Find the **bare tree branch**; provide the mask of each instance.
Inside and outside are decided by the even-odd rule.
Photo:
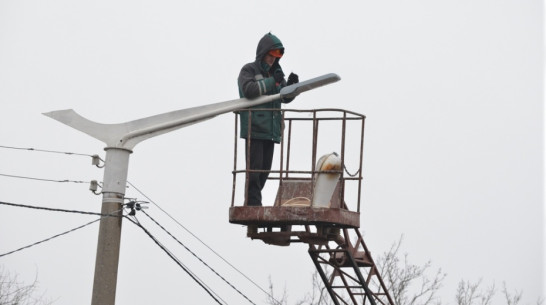
[[[408,254],[404,254],[402,260],[399,253],[403,239],[403,235],[399,240],[392,245],[389,251],[384,253],[377,261],[377,266],[396,305],[424,305],[441,304],[436,295],[441,287],[446,275],[440,268],[432,277],[427,276],[432,264],[429,260],[423,267],[409,263]]]
[[[516,290],[513,295],[509,292],[506,286],[506,283],[503,283],[503,294],[504,294],[507,305],[516,305],[520,302],[522,297],[522,293],[521,291],[519,292]]]
[[[0,305],[47,305],[53,303],[50,301],[46,301],[43,295],[35,296],[35,293],[38,287],[37,275],[32,283],[27,285],[22,282],[18,281],[17,276],[12,276],[0,265]]]
[[[431,275],[432,264],[430,260],[423,265],[412,264],[407,253],[400,255],[403,238],[402,235],[399,240],[391,245],[390,249],[379,257],[376,261],[376,266],[395,305],[441,305],[442,301],[437,297],[446,275],[441,268]],[[482,289],[482,279],[475,282],[461,280],[458,285],[455,296],[456,305],[492,305],[493,299],[496,293],[495,283]],[[333,302],[318,273],[314,272],[312,279],[313,289],[294,305],[331,305]],[[517,290],[511,294],[504,283],[502,293],[508,305],[519,305],[522,299],[522,292]],[[287,305],[287,294],[285,289],[280,304],[270,297],[269,305]],[[543,305],[544,300],[538,299],[535,305]],[[273,287],[270,283],[271,296],[273,294]],[[361,304],[366,304],[364,296]],[[328,275],[331,271],[325,270]]]

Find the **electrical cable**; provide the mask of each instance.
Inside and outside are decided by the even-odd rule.
[[[42,210],[60,212],[73,213],[89,215],[95,215],[105,217],[124,217],[122,216],[114,215],[115,212],[111,213],[112,214],[105,214],[93,212],[82,211],[61,209],[36,206],[27,205],[4,202],[0,201],[0,205],[6,205],[10,206],[26,208]]]
[[[163,245],[163,247],[165,247],[165,251],[167,251],[181,264],[186,268],[188,272],[192,275],[199,281],[217,297],[218,299],[227,304],[214,290],[207,285],[206,285],[204,281],[199,278],[195,273],[191,271],[191,269],[181,262],[174,254]],[[137,223],[141,225],[140,221],[139,221],[135,215],[132,215],[132,216]],[[130,221],[132,221],[129,217],[125,217]]]
[[[223,300],[215,293],[210,288],[206,286],[202,280],[201,280],[194,274],[173,254],[162,244],[137,220],[135,221],[128,217],[125,217],[130,221],[138,227],[142,229],[167,255],[186,272],[189,276],[211,296],[217,303],[222,305],[222,301],[226,305],[227,303]]]
[[[0,145],[0,148],[9,149],[20,150],[24,150],[36,152],[42,152],[53,153],[69,155],[84,156],[93,158],[92,159],[92,164],[100,168],[104,167],[104,164],[101,167],[99,164],[101,160],[104,163],[106,162],[96,154],[92,155],[88,154],[76,153],[72,152],[68,152],[49,150],[30,148],[15,147],[11,146]]]
[[[45,181],[50,182],[69,183],[84,183],[88,184],[91,182],[87,181],[77,181],[65,179],[66,180],[57,180],[51,179],[37,178],[24,176],[20,176],[14,175],[4,174],[0,173],[0,176],[10,177],[11,178],[16,178],[32,180]]]
[[[253,301],[249,299],[246,295],[236,288],[236,287],[223,277],[215,270],[211,267],[199,257],[185,245],[179,240],[171,233],[148,214],[144,211],[140,211],[143,213],[165,232],[170,236],[177,242],[182,246],[196,258],[204,265],[208,268],[217,276],[243,297],[252,304],[256,305]]]
[[[136,222],[125,216],[114,215],[122,209],[113,212],[110,214],[104,214],[89,212],[71,210],[59,209],[26,205],[3,202],[0,202],[0,204],[12,206],[43,210],[52,211],[74,213],[94,215],[101,215],[101,217],[85,224],[37,242],[2,254],[0,254],[0,258],[29,248],[51,240],[58,237],[62,236],[80,229],[99,221],[105,217],[124,217],[139,227],[163,250],[185,271],[202,287],[207,291],[207,292],[217,303],[222,305],[218,299],[214,297],[213,292],[224,304],[228,304],[209,288],[186,267],[165,247],[147,230],[137,221]]]
[[[19,150],[24,150],[42,152],[53,153],[62,154],[73,155],[84,156],[93,157],[93,155],[79,153],[67,152],[58,151],[48,150],[39,149],[31,148],[26,148],[18,147],[6,146],[0,145],[0,148],[10,149]]]
[[[119,217],[114,214],[120,211],[120,210],[111,213],[112,214],[107,214],[97,219],[72,229],[55,235],[26,246],[1,254],[0,253],[0,258],[32,247],[51,240],[58,237],[62,236],[80,229],[90,225],[101,220],[102,218],[107,217]],[[43,209],[54,210],[56,209],[40,208]],[[6,203],[0,202],[4,205]],[[90,213],[86,213],[84,214],[88,214]],[[10,204],[13,205],[15,204]],[[27,207],[29,206],[24,206]]]
[[[92,224],[100,220],[102,218],[99,218],[83,225],[67,231],[57,234],[53,236],[26,246],[22,247],[12,251],[1,254],[0,253],[0,257],[6,256],[23,250],[37,245],[51,240],[55,238],[75,231],[84,227]]]
[[[359,169],[353,174],[350,173],[344,163],[344,169],[347,174],[351,177],[355,177],[358,173],[359,175],[360,169]]]
[[[160,210],[187,232],[207,248],[213,253],[227,264],[245,278],[256,287],[260,290],[267,295],[278,304],[283,304],[277,300],[268,292],[251,279],[241,271],[223,257],[213,249],[204,242],[197,236],[184,226],[177,220],[167,212],[140,190],[129,181],[126,182]]]

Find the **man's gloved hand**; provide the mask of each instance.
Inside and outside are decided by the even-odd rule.
[[[279,69],[275,71],[273,75],[274,78],[276,83],[279,84],[284,80],[284,72],[283,74],[282,70]]]
[[[298,75],[294,73],[290,73],[290,74],[288,78],[287,84],[288,86],[294,84],[299,83],[299,79]]]

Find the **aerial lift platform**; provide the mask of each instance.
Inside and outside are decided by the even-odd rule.
[[[248,189],[248,173],[263,171],[238,168],[238,115],[235,116],[235,137],[232,202],[229,211],[229,219],[231,223],[247,226],[247,237],[261,240],[269,245],[288,246],[293,243],[306,243],[309,247],[308,252],[332,299],[335,304],[384,304],[395,305],[360,233],[360,214],[362,179],[362,160],[364,145],[364,137],[365,116],[357,113],[341,109],[325,109],[303,110],[284,109],[279,111],[283,120],[283,134],[277,167],[269,172],[268,184],[278,181],[276,196],[270,205],[258,206],[247,206],[245,193]],[[303,162],[293,165],[295,159],[303,154],[308,156],[307,168],[295,168]],[[244,188],[237,184],[239,175],[244,177]],[[348,171],[348,167],[357,171],[352,174]],[[236,200],[237,194],[242,193],[241,199]],[[240,111],[255,111],[258,109],[246,109]],[[319,135],[319,127],[324,134]],[[352,205],[346,202],[353,199]],[[249,163],[242,161],[243,166]],[[243,145],[243,149],[249,149]]]
[[[235,152],[233,176],[233,192],[229,218],[230,222],[248,226],[248,237],[274,245],[287,246],[295,242],[308,243],[309,253],[327,289],[335,304],[365,304],[367,299],[373,305],[378,303],[394,305],[358,229],[360,225],[360,198],[362,179],[362,162],[364,123],[363,115],[340,109],[323,109],[319,110],[275,110],[282,114],[284,126],[284,135],[281,147],[279,170],[273,171],[270,180],[278,180],[279,184],[276,198],[271,206],[257,207],[248,207],[245,201],[235,200],[237,175],[246,177],[243,191],[247,191],[249,169],[237,170],[237,115],[235,122]],[[253,111],[245,108],[261,105],[277,99],[293,98],[304,92],[339,81],[339,75],[330,73],[282,88],[280,93],[249,100],[245,98],[172,111],[123,123],[107,124],[95,122],[83,117],[71,109],[59,110],[43,114],[105,143],[106,158],[102,191],[102,214],[114,215],[119,217],[103,217],[100,222],[92,300],[93,305],[115,304],[115,299],[124,199],[130,155],[138,143],[153,137],[201,122],[228,112]],[[311,156],[310,169],[294,170],[290,164],[299,154],[299,148],[306,139],[312,139],[307,159]],[[319,127],[336,121],[341,132],[333,133],[327,128],[327,142],[318,136]],[[329,153],[317,160],[317,152],[325,150],[324,142],[335,143],[341,154]],[[301,129],[310,133],[299,139],[292,125],[305,124]],[[360,131],[353,141],[349,125],[355,121]],[[346,170],[345,164],[358,167],[357,172],[351,176]],[[356,194],[348,191],[350,182],[356,182]],[[351,143],[359,143],[359,149],[352,148]],[[346,152],[358,152],[354,163],[355,156]],[[356,199],[349,200],[351,194],[356,195]],[[236,206],[234,202],[243,203]],[[290,154],[297,149],[298,153]]]

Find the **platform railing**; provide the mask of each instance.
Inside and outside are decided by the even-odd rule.
[[[360,213],[362,181],[362,166],[364,143],[365,116],[355,112],[336,108],[304,110],[294,109],[273,109],[265,108],[255,109],[242,109],[235,114],[234,157],[232,198],[231,207],[235,206],[235,196],[237,188],[237,175],[245,173],[245,185],[244,194],[248,193],[248,185],[249,173],[267,172],[271,174],[267,180],[279,180],[279,191],[283,186],[283,181],[292,180],[307,180],[312,181],[314,175],[321,173],[335,173],[340,174],[341,200],[343,209],[345,196],[346,182],[357,182],[356,211]],[[252,111],[273,111],[280,112],[282,118],[281,133],[282,137],[280,145],[279,167],[268,171],[260,170],[252,170],[248,168],[250,155],[248,150],[252,140],[250,136],[252,123],[250,115]],[[342,171],[320,171],[316,169],[317,155],[322,152],[318,152],[319,144],[325,140],[320,137],[319,127],[327,122],[340,122],[339,130],[325,130],[329,135],[329,141],[339,141],[337,147],[342,166]],[[301,166],[294,164],[293,151],[304,149],[303,143],[296,143],[293,137],[302,123],[302,129],[309,128],[306,124],[310,125],[309,136],[312,140],[310,150],[310,170],[304,169],[293,169]],[[248,118],[248,135],[246,160],[244,169],[238,169],[239,115],[237,114],[245,111],[249,113]],[[358,149],[357,170],[353,175],[345,167],[346,161],[347,143],[355,143],[352,141],[359,141],[357,148]],[[357,131],[355,135],[348,135],[348,130]],[[248,205],[245,197],[244,206]],[[280,201],[274,204],[279,205]],[[353,126],[354,121],[357,126]],[[353,146],[353,154],[355,149]]]

